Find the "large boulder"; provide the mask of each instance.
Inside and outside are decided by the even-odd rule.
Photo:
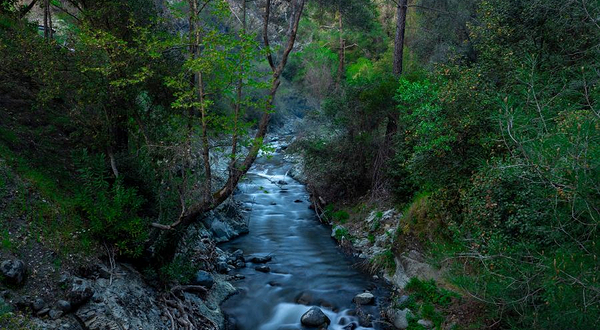
[[[13,260],[6,260],[0,263],[0,272],[6,281],[10,284],[17,284],[17,285],[22,283],[25,277],[26,271],[26,267],[24,262],[20,260],[17,259]]]
[[[415,250],[410,250],[410,251],[394,258],[395,260],[396,268],[393,276],[390,276],[384,273],[384,278],[399,288],[404,288],[412,277],[416,277],[422,280],[437,280],[439,277],[439,271],[435,269],[432,265],[428,264],[422,254]]]
[[[223,204],[216,209],[205,213],[205,214],[201,221],[211,234],[214,241],[218,243],[228,241],[236,237],[248,233],[249,229],[248,224],[248,218],[241,213],[242,206],[234,202],[229,202]]]
[[[353,300],[356,304],[361,305],[368,305],[373,304],[375,300],[375,296],[371,293],[369,292],[365,292],[355,296]]]
[[[309,327],[320,328],[327,328],[331,322],[329,318],[325,315],[321,309],[317,307],[313,307],[306,312],[306,313],[302,315],[301,320],[302,325]]]

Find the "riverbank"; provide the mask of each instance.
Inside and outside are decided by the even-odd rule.
[[[291,174],[306,184],[310,193],[311,206],[318,215],[321,222],[331,227],[330,235],[344,252],[357,259],[357,265],[377,278],[381,278],[392,287],[388,297],[390,304],[383,312],[385,320],[396,329],[477,329],[485,326],[485,318],[486,308],[484,304],[465,294],[448,280],[452,264],[436,258],[435,247],[445,240],[436,236],[437,225],[424,223],[419,217],[420,207],[427,198],[419,195],[410,206],[399,209],[391,203],[367,198],[350,203],[324,199],[315,188],[314,177],[305,172],[301,145],[292,145],[293,154],[286,156],[287,161],[293,162]]]
[[[117,250],[107,245],[86,247],[84,240],[68,228],[57,228],[54,232],[42,231],[42,224],[30,219],[36,219],[42,207],[49,212],[57,212],[61,205],[44,198],[36,187],[0,160],[0,214],[2,218],[0,260],[0,328],[8,329],[169,329],[186,321],[182,315],[177,316],[171,312],[181,307],[188,310],[191,317],[195,317],[209,329],[223,329],[224,317],[218,305],[236,290],[230,282],[236,278],[223,274],[232,266],[230,255],[215,247],[214,242],[222,242],[248,232],[248,224],[237,204],[227,203],[205,215],[197,226],[190,230],[178,253],[181,257],[193,255],[198,258],[185,259],[186,265],[175,265],[163,272],[162,276],[170,276],[170,279],[160,278],[139,262],[133,263],[117,258]],[[200,268],[210,271],[210,285],[200,275]],[[186,302],[183,306],[171,305],[178,300]],[[168,287],[160,286],[166,281],[175,281]],[[54,217],[51,221],[60,222],[60,217]],[[220,261],[225,261],[226,265],[224,270]],[[211,255],[210,261],[204,258]]]

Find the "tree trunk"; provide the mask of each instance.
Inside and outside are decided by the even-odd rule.
[[[401,76],[403,69],[403,55],[405,35],[405,30],[408,5],[408,0],[398,0],[397,9],[397,16],[396,29],[394,53],[393,64],[393,72],[397,77]],[[398,114],[394,111],[388,115],[388,121],[386,129],[386,144],[390,143],[397,130],[398,126],[397,122]]]
[[[28,6],[22,8],[19,14],[19,18],[21,18],[21,19],[28,13],[29,13],[34,6],[37,2],[39,0],[32,0]]]
[[[44,0],[43,6],[44,12],[44,22],[44,37],[47,41],[49,37],[48,32],[48,28],[49,24],[48,23],[49,19],[48,14],[48,8],[49,0]]]
[[[397,18],[396,27],[395,42],[393,64],[393,72],[396,76],[400,76],[402,74],[403,60],[403,54],[405,34],[405,29],[407,13],[408,5],[408,0],[398,0],[397,7]]]
[[[343,23],[341,11],[339,9],[339,5],[338,8],[338,14],[339,36],[339,60],[337,76],[337,84],[339,85],[341,82],[343,78],[344,69],[345,61],[345,40],[343,34]]]

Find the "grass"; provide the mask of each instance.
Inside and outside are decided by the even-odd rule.
[[[368,234],[367,238],[370,243],[373,244],[375,243],[375,238],[374,234],[370,233],[371,234]]]
[[[371,264],[371,269],[375,270],[378,269],[383,269],[391,276],[395,274],[396,266],[395,258],[394,254],[391,249],[388,249],[383,252],[376,255],[373,258],[370,262]]]
[[[330,204],[325,207],[323,216],[328,219],[330,223],[342,224],[346,224],[350,218],[350,212],[349,214],[346,210],[340,209],[336,210],[336,206],[332,204]]]
[[[88,253],[92,251],[91,247],[85,243],[91,241],[87,238],[79,237],[73,237],[72,233],[79,231],[84,228],[84,224],[74,208],[74,200],[68,193],[67,187],[59,186],[58,181],[51,173],[30,166],[28,160],[14,153],[4,144],[0,142],[0,153],[3,157],[0,161],[0,204],[6,204],[0,211],[0,218],[5,219],[0,226],[0,246],[4,249],[18,250],[22,245],[27,244],[31,240],[48,245],[61,255],[84,253]],[[27,239],[16,242],[12,237],[18,229],[28,234]]]
[[[420,319],[424,319],[432,321],[435,328],[440,329],[445,320],[445,313],[449,306],[461,297],[457,293],[438,287],[434,280],[424,281],[417,278],[411,278],[408,284],[406,285],[405,290],[409,295],[409,299],[401,303],[396,303],[396,307],[399,309],[407,308],[411,310],[413,316],[409,318],[409,325],[408,330],[425,329],[420,325],[416,323]]]
[[[349,233],[348,229],[343,227],[339,228],[337,228],[334,233],[334,236],[336,240],[340,241],[343,239],[347,239],[351,240],[353,238]]]
[[[22,314],[13,312],[11,307],[7,304],[0,298],[0,329],[7,330],[29,330],[38,329],[30,322],[29,318]]]

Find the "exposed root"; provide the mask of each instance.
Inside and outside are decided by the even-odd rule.
[[[214,322],[201,314],[196,306],[185,298],[182,292],[189,292],[206,294],[207,290],[201,286],[190,285],[186,286],[176,286],[162,296],[163,308],[164,313],[170,321],[172,330],[180,329],[189,330],[217,330],[218,328]]]

